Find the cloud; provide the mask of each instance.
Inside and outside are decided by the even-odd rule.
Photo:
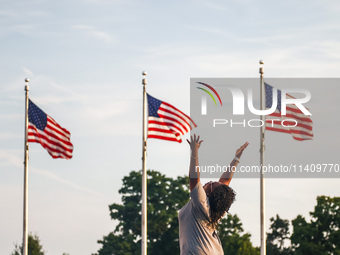
[[[72,27],[72,28],[83,32],[86,36],[101,40],[102,41],[106,43],[115,43],[116,41],[110,34],[104,31],[102,31],[93,26],[81,25],[76,25]]]
[[[34,167],[30,166],[30,172],[34,173],[39,175],[56,181],[64,184],[75,189],[89,193],[99,196],[102,196],[102,194],[85,187],[79,185],[69,180],[65,179],[62,178],[53,173]],[[17,168],[22,168],[23,166],[22,162],[24,158],[20,158],[16,155],[5,150],[0,149],[0,159],[1,165],[9,165],[13,166]]]
[[[101,196],[102,194],[85,187],[83,187],[69,180],[64,179],[60,177],[53,173],[40,169],[34,167],[30,167],[30,170],[34,173],[38,174],[47,178],[52,179],[56,181],[67,185],[75,189],[79,190],[96,195]]]
[[[13,154],[8,152],[5,150],[0,149],[0,153],[1,165],[9,165],[21,168],[23,165],[22,166],[22,161],[23,159]]]
[[[17,134],[7,133],[1,133],[0,136],[0,140],[15,139],[19,137]]]
[[[29,69],[25,67],[22,67],[22,69],[26,75],[30,76],[30,77],[34,76],[33,72]]]
[[[45,75],[37,74],[30,82],[30,86],[33,91],[34,89],[34,95],[31,99],[42,107],[45,105],[57,104],[61,104],[65,102],[74,102],[85,101],[89,99],[89,97],[78,91],[74,90],[70,84],[65,84],[61,85],[61,84],[55,81],[55,79]],[[53,91],[53,93],[50,92]]]

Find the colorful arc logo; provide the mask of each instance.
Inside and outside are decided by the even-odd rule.
[[[207,87],[208,88],[216,95],[222,107],[222,102],[220,97],[216,90],[211,86],[207,84],[201,82],[197,82],[197,83]],[[197,88],[202,90],[206,92],[213,100],[215,104],[216,105],[217,105],[216,101],[212,93],[206,89],[205,88],[197,87]]]

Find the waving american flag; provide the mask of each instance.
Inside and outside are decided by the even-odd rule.
[[[54,119],[49,116],[38,107],[29,99],[28,116],[28,142],[32,142],[39,143],[44,147],[53,158],[64,158],[68,159],[72,158],[73,146],[70,140],[70,132],[64,128],[61,127]]]
[[[190,131],[192,128],[197,126],[191,118],[175,107],[165,102],[159,100],[147,94],[148,104],[148,138],[153,138],[160,139],[182,143],[181,136]]]
[[[299,108],[294,105],[287,105],[286,111],[286,115],[282,115],[281,110],[281,91],[277,89],[277,106],[275,111],[271,114],[266,117],[266,130],[288,133],[292,135],[294,139],[300,141],[313,139],[313,123],[310,117],[304,114]],[[273,87],[265,83],[266,103],[266,109],[271,108],[272,105]],[[287,94],[287,98],[295,98],[288,94]],[[274,118],[268,118],[268,116],[276,117]],[[282,122],[282,121],[284,121],[284,126]]]

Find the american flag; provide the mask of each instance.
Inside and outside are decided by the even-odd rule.
[[[28,117],[29,121],[28,126],[28,142],[33,142],[40,143],[48,152],[53,158],[64,158],[68,159],[72,158],[73,146],[70,140],[70,132],[64,128],[63,128],[52,118],[45,113],[30,100],[29,99]]]
[[[268,130],[292,134],[293,138],[300,141],[305,140],[309,140],[313,139],[313,123],[310,117],[304,114],[296,105],[292,104],[287,104],[286,109],[286,115],[281,115],[281,91],[277,90],[278,93],[277,98],[277,106],[275,111],[271,114],[266,116],[266,130]],[[266,109],[270,109],[272,105],[272,101],[273,87],[265,83],[266,105]],[[286,94],[288,98],[295,98],[290,95]],[[276,117],[274,118],[268,118],[268,116]],[[282,125],[282,121],[284,121],[284,125]],[[294,121],[288,121],[290,120],[296,120]]]
[[[192,128],[197,126],[190,117],[185,114],[173,106],[165,102],[163,102],[147,94],[148,104],[148,138],[153,138],[160,139],[182,143],[181,136],[190,131]]]

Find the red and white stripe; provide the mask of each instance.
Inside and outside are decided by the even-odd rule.
[[[70,140],[70,132],[64,128],[61,127],[54,119],[47,115],[47,124],[44,131],[37,129],[35,125],[29,122],[28,129],[28,142],[33,142],[40,143],[48,152],[53,158],[64,158],[68,159],[72,158],[73,146]]]
[[[181,136],[190,131],[192,128],[197,126],[190,117],[185,114],[173,106],[163,101],[157,112],[160,118],[151,116],[148,117],[148,138],[153,138],[179,142],[180,144],[182,141]]]
[[[286,115],[282,115],[276,108],[275,112],[267,116],[266,117],[266,130],[268,130],[292,134],[293,138],[300,141],[305,140],[309,140],[313,139],[313,123],[310,117],[306,115],[297,107],[293,104],[288,104],[286,110]],[[293,98],[293,97],[287,94],[288,97]],[[297,126],[293,127],[296,123],[297,121]],[[296,121],[288,121],[292,119]],[[284,125],[282,125],[282,120],[283,122]],[[291,127],[284,127],[289,126]]]

